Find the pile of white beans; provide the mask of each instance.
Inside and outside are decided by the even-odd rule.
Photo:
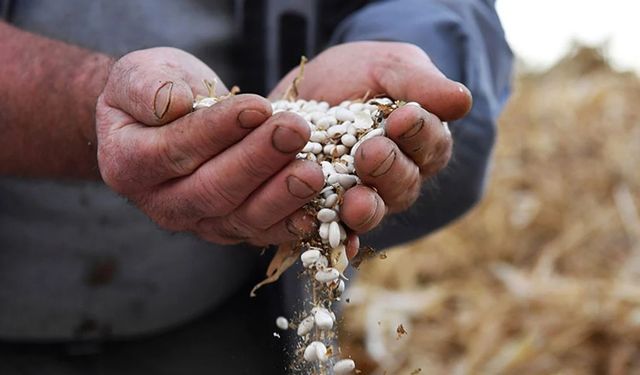
[[[288,111],[300,114],[307,122],[311,132],[310,139],[296,158],[316,161],[322,166],[326,184],[319,194],[307,207],[308,211],[315,212],[319,225],[317,234],[299,241],[300,258],[308,280],[309,301],[304,301],[309,310],[302,313],[296,324],[283,317],[276,318],[276,326],[282,330],[295,329],[299,340],[299,358],[295,367],[296,372],[343,375],[353,373],[356,367],[353,359],[339,359],[340,348],[333,348],[336,343],[336,317],[332,309],[333,303],[339,300],[346,286],[344,272],[349,263],[345,243],[348,234],[340,220],[340,207],[345,191],[361,182],[355,171],[355,153],[362,142],[373,137],[385,135],[384,125],[388,114],[396,108],[398,104],[387,98],[377,98],[364,102],[345,101],[333,108],[325,101],[281,100],[272,103],[273,113]],[[194,103],[194,109],[209,107],[218,101],[214,98],[203,98]]]
[[[301,240],[301,261],[309,280],[310,311],[302,314],[299,322],[295,324],[300,343],[298,347],[307,366],[300,366],[311,373],[334,374],[338,375],[352,373],[356,367],[353,359],[338,359],[340,349],[333,349],[336,339],[336,318],[331,305],[339,300],[345,288],[344,272],[349,263],[347,257],[345,243],[348,234],[340,220],[340,207],[344,192],[361,182],[355,171],[355,153],[362,142],[373,137],[385,135],[384,125],[386,115],[398,106],[389,98],[378,98],[364,102],[345,101],[333,108],[326,102],[298,100],[294,101],[280,100],[272,104],[273,112],[289,111],[299,114],[307,121],[311,131],[310,139],[296,158],[314,161],[321,165],[325,179],[325,186],[308,208],[314,211],[319,224],[318,234],[314,238]],[[288,329],[290,325],[284,317],[279,317],[275,322],[280,329]]]

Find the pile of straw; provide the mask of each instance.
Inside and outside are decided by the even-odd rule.
[[[387,259],[374,259],[361,267],[358,282],[353,285],[342,329],[343,349],[355,358],[363,374],[619,374],[640,373],[640,105],[640,80],[632,73],[614,72],[596,49],[578,48],[546,73],[520,74],[515,85],[515,92],[500,122],[500,133],[489,187],[483,203],[458,223],[427,238],[400,248],[387,251]]]

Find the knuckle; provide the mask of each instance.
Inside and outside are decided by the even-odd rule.
[[[437,142],[434,148],[434,158],[437,164],[441,164],[442,166],[446,165],[451,156],[453,143],[451,139],[447,137],[443,137]]]
[[[453,139],[443,130],[439,131],[433,130],[430,133],[430,137],[426,145],[421,144],[411,151],[416,153],[416,158],[418,162],[423,168],[433,172],[443,168],[448,162],[451,157],[453,148]],[[437,125],[442,128],[442,123],[438,121]]]
[[[196,158],[192,157],[193,151],[189,152],[183,150],[179,143],[167,141],[160,141],[156,143],[155,153],[160,159],[162,164],[166,166],[168,170],[172,171],[173,173],[181,176],[190,174],[197,168],[199,164]]]
[[[261,181],[266,179],[272,175],[274,167],[269,161],[269,158],[261,157],[255,157],[255,154],[245,148],[241,148],[239,157],[237,159],[238,166],[240,171],[255,180]]]
[[[439,129],[443,128],[443,124],[441,119],[436,115],[435,114],[425,110],[424,109],[423,113],[425,120],[425,121],[430,129],[431,130]]]
[[[198,191],[199,199],[206,208],[208,212],[215,216],[223,216],[230,213],[241,203],[241,199],[231,194],[229,189],[226,189],[220,185],[219,179],[213,178],[206,178],[200,174],[197,178],[199,187]]]
[[[409,184],[405,185],[407,189],[404,189],[402,193],[393,195],[398,198],[391,201],[393,202],[388,202],[388,206],[390,206],[393,212],[399,212],[404,211],[408,209],[416,202],[420,195],[421,189],[421,183],[420,178],[414,178]]]
[[[439,172],[446,167],[450,159],[452,154],[452,150],[450,146],[436,146],[432,152],[426,154],[424,163],[421,169],[421,174],[427,177],[433,176]]]
[[[219,237],[227,241],[231,241],[235,243],[243,242],[247,241],[252,238],[252,229],[250,228],[232,215],[230,215],[226,220],[222,220],[215,226],[214,231]]]
[[[124,165],[128,164],[126,160],[126,155],[120,147],[112,142],[101,142],[98,147],[97,157],[99,170],[102,178],[105,184],[118,193],[125,194],[136,191],[135,184],[128,172],[129,168],[125,168]]]

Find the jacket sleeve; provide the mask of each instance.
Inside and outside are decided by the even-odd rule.
[[[332,37],[332,44],[363,40],[380,40],[409,42],[421,47],[441,71],[450,78],[462,82],[471,90],[474,100],[472,111],[463,119],[449,124],[454,138],[453,156],[449,165],[424,185],[420,199],[409,211],[389,218],[380,228],[365,236],[363,242],[381,248],[412,240],[438,229],[468,211],[482,197],[496,133],[496,120],[502,109],[510,92],[511,69],[513,57],[494,7],[494,0],[388,0],[370,3],[345,19],[336,29]]]

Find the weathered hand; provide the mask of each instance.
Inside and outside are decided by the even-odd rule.
[[[305,65],[304,79],[298,87],[301,98],[323,100],[336,104],[342,101],[383,94],[397,99],[416,102],[421,106],[406,105],[390,114],[386,126],[387,138],[380,137],[371,139],[363,143],[356,153],[356,169],[364,184],[351,189],[346,193],[341,212],[341,219],[356,232],[365,232],[377,226],[387,212],[397,212],[408,208],[419,196],[422,182],[442,169],[448,162],[451,155],[452,143],[451,133],[443,121],[455,120],[465,115],[471,107],[471,94],[462,84],[447,79],[433,64],[422,50],[411,44],[391,42],[356,42],[336,46],[325,51]],[[272,92],[271,97],[280,97],[298,72],[294,68]]]
[[[299,234],[313,229],[313,222],[300,208],[314,197],[324,185],[322,169],[313,162],[293,161],[308,139],[310,130],[302,118],[292,113],[280,113],[273,116],[270,103],[258,95],[237,95],[224,100],[209,108],[191,112],[194,95],[207,93],[202,81],[216,78],[215,73],[195,57],[179,50],[167,48],[156,48],[134,52],[123,57],[115,64],[97,106],[98,161],[103,179],[112,188],[129,199],[161,226],[169,230],[194,232],[206,240],[223,244],[246,242],[258,245],[275,244],[295,239]],[[219,95],[228,92],[218,83]]]

